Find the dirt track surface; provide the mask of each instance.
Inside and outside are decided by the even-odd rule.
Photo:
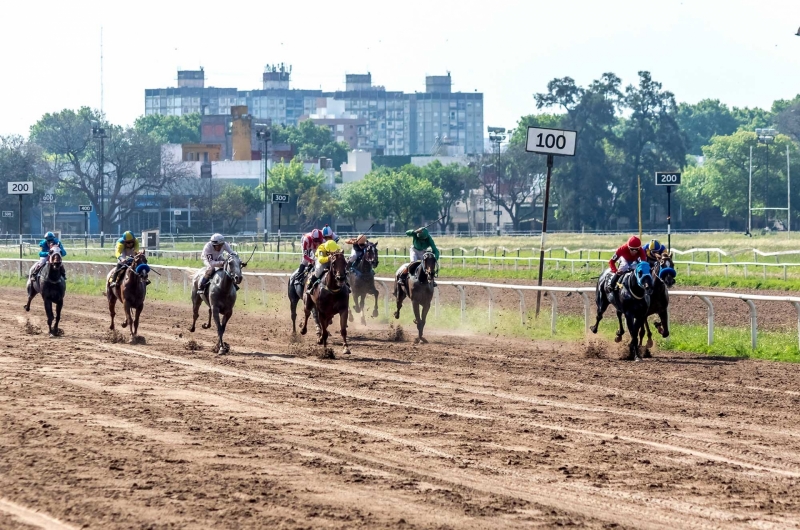
[[[108,342],[106,310],[100,298],[68,296],[62,323],[66,335],[58,339],[25,333],[21,292],[3,289],[0,312],[0,528],[521,528],[567,526],[595,528],[784,528],[800,526],[800,411],[800,366],[657,352],[655,359],[636,364],[617,361],[618,350],[601,344],[582,346],[431,333],[427,347],[395,340],[387,326],[350,326],[353,355],[340,355],[340,341],[334,341],[336,360],[321,360],[311,338],[290,341],[288,316],[251,312],[235,312],[227,338],[233,353],[224,357],[211,354],[212,333],[204,329],[189,337],[189,305],[146,304],[140,330],[147,344],[132,345]],[[36,303],[30,320],[42,327],[42,306]],[[188,339],[196,339],[202,350],[187,350]]]

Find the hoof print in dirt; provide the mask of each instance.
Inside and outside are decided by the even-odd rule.
[[[185,349],[193,352],[202,350],[202,345],[201,345],[196,341],[192,339],[187,342],[184,346]]]
[[[103,336],[102,341],[114,344],[119,343],[124,343],[126,340],[125,336],[121,333],[115,330],[110,330]]]
[[[393,324],[390,324],[389,329],[388,337],[390,341],[397,342],[401,342],[405,340],[404,332],[401,325],[394,326]]]
[[[29,335],[38,335],[42,333],[42,329],[38,326],[34,324],[31,323],[30,320],[26,320],[26,322],[24,328],[25,333]]]
[[[138,335],[136,335],[130,339],[130,344],[135,345],[145,345],[146,341],[145,337]]]

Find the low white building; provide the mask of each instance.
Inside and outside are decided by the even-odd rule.
[[[363,179],[372,169],[371,152],[363,150],[356,150],[348,152],[348,162],[341,164],[342,183],[346,183],[355,182]]]

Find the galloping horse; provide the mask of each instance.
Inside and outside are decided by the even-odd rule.
[[[366,325],[365,315],[363,311],[365,303],[366,296],[370,294],[374,295],[374,306],[372,317],[374,318],[379,315],[378,308],[378,297],[379,293],[375,286],[374,274],[374,270],[379,264],[378,252],[376,243],[368,242],[364,250],[364,254],[357,267],[353,268],[348,274],[352,288],[354,302],[353,311],[357,313],[361,313],[361,323]],[[353,316],[351,312],[349,318],[352,323]]]
[[[597,308],[596,323],[590,328],[593,333],[597,333],[598,326],[603,314],[610,304],[616,308],[619,325],[615,341],[620,342],[624,332],[621,315],[625,315],[631,339],[629,346],[629,353],[625,360],[639,360],[639,333],[645,322],[648,313],[653,287],[653,280],[648,262],[643,262],[636,265],[634,270],[624,275],[621,279],[621,285],[618,294],[607,292],[605,288],[608,277],[611,273],[610,269],[606,269],[599,279],[596,287],[596,302]]]
[[[425,343],[429,342],[422,336],[427,316],[434,293],[434,279],[436,274],[437,262],[432,252],[425,252],[421,261],[412,263],[408,267],[408,276],[406,285],[407,293],[395,282],[396,308],[394,315],[395,319],[399,319],[403,300],[407,297],[411,299],[415,318],[414,322],[418,330],[418,336],[414,343]],[[396,280],[399,280],[403,270],[407,266],[403,265],[396,274]]]
[[[28,300],[24,307],[26,311],[30,311],[30,303],[37,293],[41,293],[48,322],[49,333],[51,337],[56,337],[63,333],[58,327],[66,289],[66,282],[62,276],[63,264],[59,248],[53,246],[50,250],[47,262],[33,279],[29,278],[27,286]],[[53,305],[55,305],[55,316],[53,310]]]
[[[292,334],[296,334],[297,305],[303,298],[305,290],[305,285],[308,275],[308,270],[303,274],[298,276],[297,272],[292,274],[288,283],[288,296],[290,303],[290,309],[293,328]],[[318,335],[320,332],[319,319],[316,308],[312,311]]]
[[[150,270],[144,250],[134,254],[131,265],[127,267],[122,278],[114,288],[106,288],[106,293],[111,321],[110,330],[115,330],[115,307],[118,299],[122,303],[125,319],[121,324],[123,328],[128,327],[131,335],[131,343],[135,342],[138,332],[139,319],[143,308],[146,295],[146,286]],[[114,271],[109,272],[108,282]]]
[[[661,254],[657,254],[652,269],[654,280],[653,292],[650,301],[648,316],[655,314],[661,319],[655,323],[657,331],[666,339],[669,335],[668,309],[669,301],[669,288],[675,284],[676,270],[675,271],[671,253],[665,252]],[[653,346],[652,333],[647,320],[645,320],[644,328],[640,329],[639,340],[641,344],[646,330],[647,340],[644,357],[650,357],[649,348]]]
[[[341,333],[344,345],[343,354],[351,354],[347,341],[347,328],[350,294],[345,282],[347,265],[345,255],[340,251],[330,253],[329,258],[330,267],[310,294],[306,294],[304,300],[304,321],[301,331],[302,336],[307,333],[307,323],[312,310],[316,309],[317,315],[321,330],[318,334],[318,343],[326,347],[329,335],[328,328],[331,324],[335,315],[339,315]]]
[[[221,269],[216,270],[207,285],[207,290],[199,290],[199,284],[203,275],[202,268],[194,277],[192,287],[193,321],[189,332],[194,332],[201,304],[204,303],[209,306],[208,317],[208,322],[202,325],[203,329],[210,329],[212,314],[217,328],[218,340],[213,349],[213,353],[226,354],[230,351],[229,345],[222,340],[228,322],[232,315],[237,296],[236,288],[243,279],[241,262],[237,254],[229,254],[223,257],[225,262]]]

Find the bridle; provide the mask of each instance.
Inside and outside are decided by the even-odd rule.
[[[342,275],[334,274],[334,267],[340,259],[344,260],[344,255],[340,250],[329,254],[329,269],[326,274],[327,278],[325,283],[324,281],[321,287],[332,293],[339,293],[345,284],[346,275],[343,270]],[[332,288],[330,284],[332,281],[339,287]]]
[[[420,266],[422,270],[426,275],[426,277],[432,280],[438,273],[438,262],[435,257],[433,253],[428,251],[429,252],[425,252],[421,261]],[[432,260],[433,261],[433,265],[429,267],[428,262]]]
[[[230,254],[226,257],[225,264],[222,269],[226,276],[237,285],[241,284],[242,279],[241,272],[241,263],[239,266],[239,274],[238,276],[231,270],[233,265],[238,258],[235,254]]]

